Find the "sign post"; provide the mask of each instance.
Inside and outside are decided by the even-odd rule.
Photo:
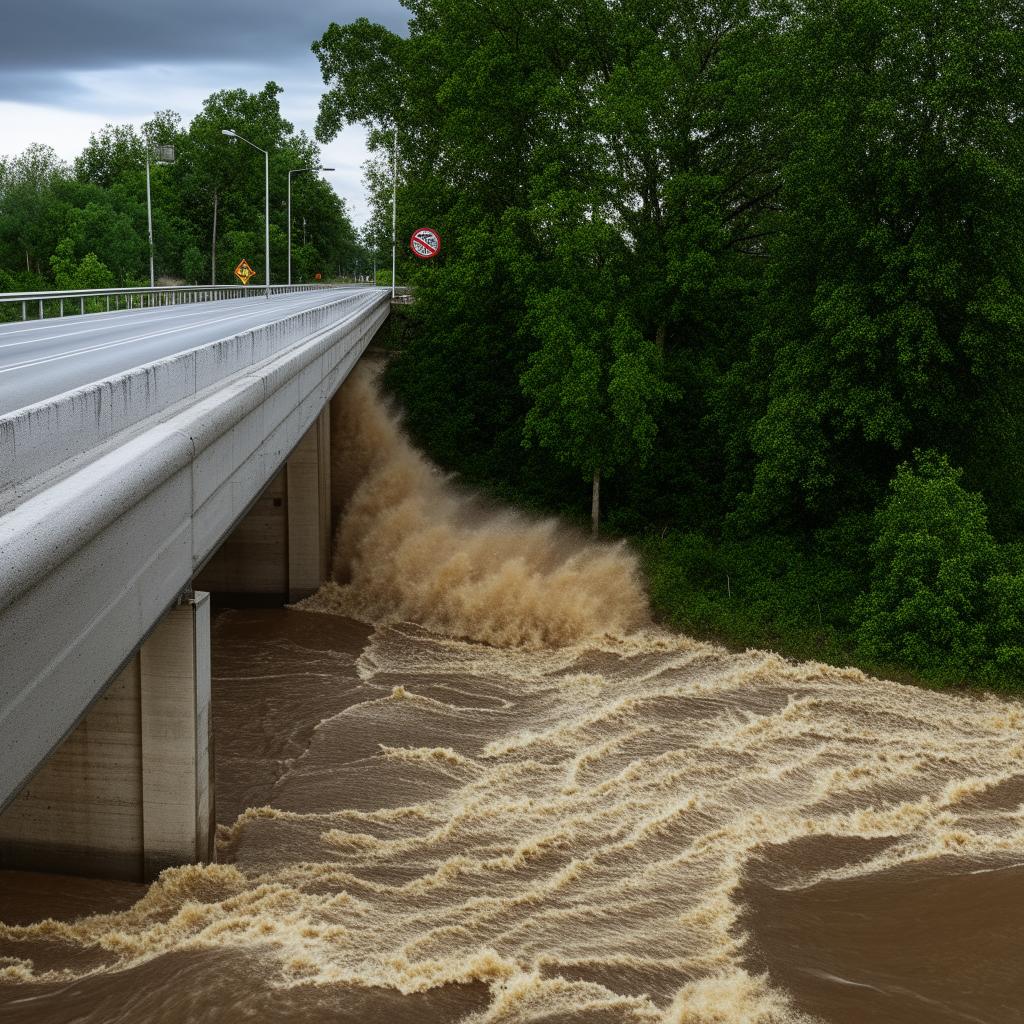
[[[441,249],[441,237],[437,231],[428,227],[423,227],[414,232],[410,240],[410,248],[413,254],[419,258],[424,260],[436,257]]]

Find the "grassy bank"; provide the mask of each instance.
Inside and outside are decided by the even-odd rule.
[[[872,658],[857,644],[856,602],[868,585],[866,555],[860,573],[849,566],[849,559],[838,559],[830,543],[809,552],[787,538],[771,537],[745,541],[713,541],[701,533],[668,532],[663,536],[649,535],[632,540],[641,557],[654,612],[660,622],[698,638],[716,641],[732,649],[759,648],[774,650],[788,657],[857,667],[871,674],[927,687],[994,691],[1016,696],[1024,695],[1020,680],[990,667],[972,673],[950,663],[923,670],[894,661]]]

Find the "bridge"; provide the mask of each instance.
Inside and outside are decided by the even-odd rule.
[[[28,319],[0,325],[0,809],[0,865],[147,880],[168,865],[211,859],[213,835],[210,700],[210,592],[275,594],[293,601],[316,590],[328,571],[331,532],[330,401],[389,313],[389,289],[352,287],[281,290],[267,299],[167,298],[167,290],[109,312],[92,294],[75,315]]]

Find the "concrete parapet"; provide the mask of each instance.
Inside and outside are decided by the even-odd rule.
[[[224,339],[122,373],[25,408],[0,418],[0,509],[14,505],[45,482],[45,475],[55,470],[65,476],[83,455],[93,458],[98,448],[125,432],[196,397],[241,372],[271,358],[297,342],[330,328],[342,330],[349,319],[358,317],[366,302],[366,292],[356,292],[315,308],[283,317]]]

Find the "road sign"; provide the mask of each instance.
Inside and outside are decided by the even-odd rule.
[[[429,259],[438,255],[441,245],[441,239],[439,233],[433,229],[424,227],[415,231],[410,240],[410,248],[414,255],[422,259]]]
[[[234,270],[234,275],[240,280],[242,284],[247,286],[252,278],[256,277],[256,273],[244,258],[243,258]]]

